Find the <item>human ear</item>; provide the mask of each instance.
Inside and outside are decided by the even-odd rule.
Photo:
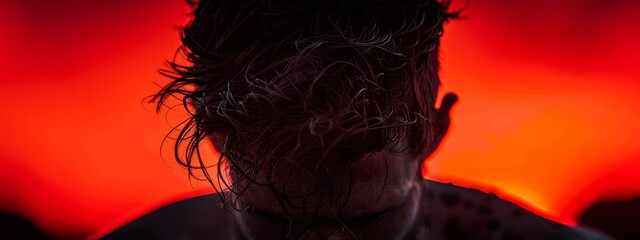
[[[458,96],[454,93],[447,93],[443,98],[440,108],[436,110],[436,115],[433,124],[434,133],[434,137],[433,142],[428,145],[425,150],[423,159],[425,159],[431,155],[439,146],[446,135],[448,131],[451,121],[450,112],[452,108],[458,100]]]
[[[436,135],[435,141],[433,145],[434,150],[439,146],[442,140],[447,133],[449,129],[451,120],[450,113],[452,108],[458,100],[458,96],[454,93],[447,93],[443,98],[440,108],[437,111],[437,115],[435,123],[434,128]]]

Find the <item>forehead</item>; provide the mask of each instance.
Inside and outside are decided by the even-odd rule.
[[[414,181],[418,180],[421,161],[409,154],[403,153],[394,153],[387,150],[383,150],[366,156],[355,163],[340,173],[332,174],[330,171],[324,179],[298,171],[290,171],[295,168],[286,169],[286,167],[275,172],[277,176],[269,176],[276,179],[272,186],[253,184],[248,187],[244,193],[244,202],[258,210],[273,214],[293,217],[308,216],[308,212],[324,212],[323,216],[355,216],[380,211],[392,205],[402,202],[405,198]],[[259,176],[258,179],[263,178],[268,176]]]

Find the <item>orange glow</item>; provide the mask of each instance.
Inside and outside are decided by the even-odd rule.
[[[626,198],[640,195],[640,148],[635,140],[640,134],[640,65],[639,3],[628,1],[554,1],[472,1],[465,20],[452,21],[447,27],[442,46],[442,90],[457,92],[461,100],[453,111],[452,129],[443,146],[428,164],[428,177],[494,192],[548,217],[565,222],[572,222],[584,208],[599,198]],[[156,71],[165,59],[170,59],[180,42],[175,27],[184,23],[188,12],[181,0],[166,1],[150,4],[140,1],[106,2],[64,1],[0,1],[0,32],[7,33],[0,37],[2,96],[0,125],[4,127],[0,147],[0,210],[21,213],[53,236],[76,237],[110,229],[169,201],[212,191],[205,183],[190,183],[185,172],[174,163],[169,152],[160,158],[160,142],[171,127],[143,99],[158,89],[154,82],[165,82]]]

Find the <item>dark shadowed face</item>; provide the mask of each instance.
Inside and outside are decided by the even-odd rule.
[[[306,197],[290,197],[283,200],[292,203],[281,205],[278,200],[267,187],[253,185],[247,189],[244,199],[246,206],[253,206],[253,210],[235,213],[235,218],[238,229],[251,239],[356,239],[401,239],[411,230],[419,209],[422,179],[420,173],[423,156],[419,156],[402,153],[394,153],[384,150],[365,157],[356,163],[350,170],[350,191],[333,194],[334,198],[328,198],[326,194],[312,194]],[[303,175],[294,175],[285,188],[289,196],[303,196],[310,184],[294,184],[307,182]],[[347,184],[345,178],[336,176],[332,181],[336,184]],[[322,216],[316,219],[303,216],[310,216],[320,211]],[[340,199],[345,204],[339,204],[332,200]],[[302,207],[297,210],[295,206]]]
[[[435,133],[434,141],[419,154],[398,153],[385,150],[366,155],[346,170],[347,174],[334,174],[326,180],[332,184],[332,189],[348,189],[337,191],[331,191],[320,194],[308,194],[314,192],[314,182],[306,175],[284,167],[277,172],[275,178],[286,179],[287,184],[274,186],[278,191],[287,193],[286,197],[277,198],[269,187],[254,184],[249,186],[243,198],[236,203],[239,210],[246,207],[247,211],[234,211],[234,218],[238,231],[248,239],[409,239],[419,237],[420,212],[425,209],[421,206],[422,189],[425,182],[421,175],[421,168],[425,159],[440,143],[448,130],[450,121],[449,113],[457,98],[456,94],[447,94],[432,120]],[[214,137],[214,144],[218,145],[215,140],[224,138]],[[257,179],[269,177],[257,175]]]

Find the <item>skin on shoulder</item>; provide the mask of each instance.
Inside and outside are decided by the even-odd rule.
[[[613,239],[584,229],[568,227],[540,217],[514,204],[487,193],[454,185],[427,180],[423,180],[418,206],[413,202],[403,203],[404,207],[394,208],[388,214],[389,219],[375,220],[359,238],[349,236],[342,238],[334,236],[327,239],[439,239],[443,240],[474,239],[586,239]],[[239,232],[236,220],[238,212],[222,208],[220,198],[214,194],[210,194],[181,201],[164,207],[140,218],[100,238],[101,239],[215,239],[286,239],[275,235],[268,235],[248,237]],[[413,226],[404,236],[392,236],[376,230],[382,225],[398,218],[408,210],[415,213],[409,224],[400,227]],[[266,225],[280,229],[289,222],[280,222],[276,219],[268,219]],[[413,195],[407,199],[415,199]],[[254,214],[246,211],[247,215]]]
[[[547,239],[551,240],[572,239],[612,239],[611,237],[585,229],[571,227],[546,219],[510,202],[500,198],[493,194],[482,192],[478,190],[456,186],[450,183],[443,183],[426,180],[427,184],[424,189],[423,207],[425,216],[428,220],[431,232],[428,239]]]

